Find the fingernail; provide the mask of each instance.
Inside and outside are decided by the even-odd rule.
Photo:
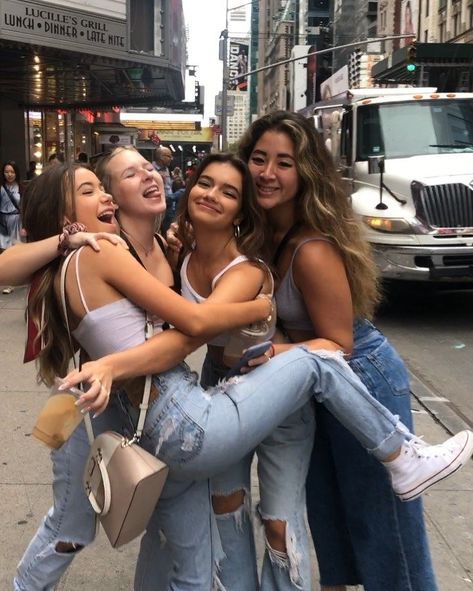
[[[66,382],[65,382],[61,384],[58,388],[59,391],[63,391],[67,389],[68,386]]]

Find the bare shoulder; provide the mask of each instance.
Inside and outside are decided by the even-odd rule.
[[[297,249],[296,255],[294,259],[294,269],[300,269],[308,265],[326,266],[338,261],[342,262],[342,258],[339,250],[334,243],[321,236],[312,235],[311,240],[301,239],[299,243],[303,243]]]
[[[245,282],[260,283],[264,280],[265,271],[262,265],[256,261],[247,260],[239,263],[227,270],[222,278],[225,277],[234,281],[244,280]]]

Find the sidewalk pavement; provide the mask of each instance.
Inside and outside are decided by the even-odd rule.
[[[0,590],[5,591],[11,590],[16,565],[51,502],[51,466],[47,448],[31,437],[31,431],[36,417],[47,395],[46,388],[36,385],[34,364],[23,365],[24,325],[23,317],[25,288],[19,288],[9,295],[0,295],[0,391],[3,398],[3,427],[0,433],[0,485],[2,541],[0,547]],[[473,591],[473,461],[468,466],[449,480],[440,483],[424,496],[426,519],[440,591]],[[60,591],[91,591],[97,589],[101,591],[131,591],[138,542],[134,542],[118,550],[111,549],[102,531],[94,546],[80,553],[58,587]],[[446,437],[446,430],[413,399],[417,432],[422,433],[428,442],[438,442]],[[197,370],[202,359],[202,352],[197,352],[189,360]],[[314,581],[318,577],[314,565]],[[319,586],[314,582],[314,590]],[[262,547],[260,538],[258,546]]]

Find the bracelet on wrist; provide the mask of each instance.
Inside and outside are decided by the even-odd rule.
[[[58,248],[59,253],[63,255],[63,256],[67,256],[72,250],[70,247],[70,236],[77,233],[86,231],[86,226],[81,223],[76,222],[64,225],[61,233],[59,237]]]

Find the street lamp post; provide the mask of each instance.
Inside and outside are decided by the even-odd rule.
[[[223,64],[222,77],[221,114],[221,126],[222,148],[225,152],[227,148],[227,126],[228,82],[228,0],[227,0],[226,15],[226,25],[221,34],[221,56]]]

